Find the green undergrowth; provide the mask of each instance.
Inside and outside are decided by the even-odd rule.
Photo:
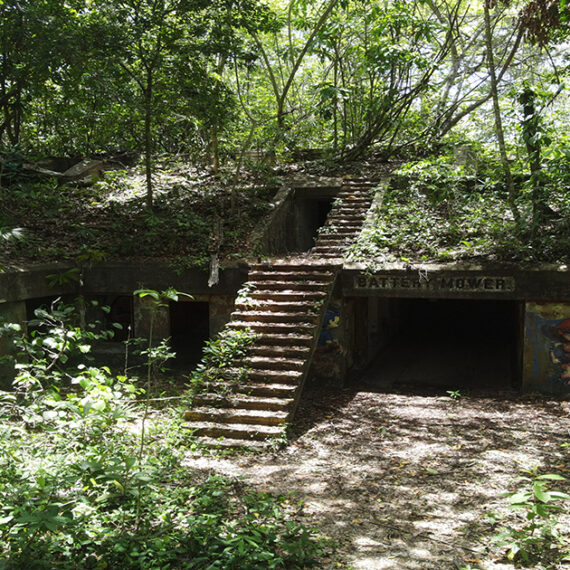
[[[207,269],[211,251],[216,251],[221,259],[246,255],[251,232],[267,212],[276,187],[250,181],[237,188],[225,184],[218,178],[199,175],[194,169],[177,164],[166,165],[156,176],[156,194],[153,210],[149,211],[144,204],[144,186],[136,169],[107,172],[105,178],[88,185],[59,186],[55,179],[14,181],[10,186],[2,189],[2,207],[0,211],[0,255],[5,265],[56,261],[87,262],[117,259],[142,258],[168,262],[173,269],[180,271],[193,268]],[[214,235],[213,228],[220,228]]]
[[[228,395],[228,380],[236,384],[246,379],[248,369],[239,362],[246,356],[248,349],[258,336],[251,328],[243,329],[225,329],[215,338],[206,342],[203,351],[203,356],[200,362],[190,377],[190,385],[189,396],[201,392],[212,391]]]
[[[298,568],[310,566],[318,560],[323,544],[314,532],[300,522],[302,506],[294,497],[261,492],[242,481],[194,469],[189,453],[196,445],[181,426],[181,408],[153,408],[151,381],[112,374],[108,367],[94,366],[90,358],[90,344],[103,334],[97,326],[80,328],[74,307],[60,305],[38,310],[27,334],[16,324],[0,323],[3,346],[12,345],[13,379],[0,393],[0,569],[80,568]],[[154,362],[153,350],[147,349],[149,368]]]
[[[562,162],[551,165],[551,171],[545,171],[545,193],[548,197],[542,222],[535,235],[531,235],[532,207],[528,182],[523,171],[515,172],[518,193],[516,203],[521,219],[519,223],[515,222],[496,162],[481,160],[471,164],[458,164],[456,157],[448,156],[428,160],[409,162],[395,172],[373,224],[365,229],[348,254],[351,260],[364,261],[374,258],[384,262],[442,262],[458,260],[524,261],[566,262],[570,256],[570,169]]]

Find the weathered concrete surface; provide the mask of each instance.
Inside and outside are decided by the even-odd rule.
[[[10,302],[43,297],[71,294],[97,294],[118,293],[129,294],[140,288],[164,290],[171,286],[180,291],[195,295],[201,294],[212,295],[233,295],[247,278],[247,267],[238,265],[221,271],[219,284],[208,288],[208,276],[206,272],[190,269],[179,274],[166,264],[152,263],[127,263],[111,262],[97,264],[84,268],[81,272],[73,273],[76,268],[70,264],[50,264],[34,266],[19,270],[11,270],[0,274],[0,303]]]
[[[211,287],[208,286],[208,273],[197,270],[188,270],[181,272],[177,272],[167,265],[168,264],[148,263],[104,263],[95,265],[85,271],[84,286],[86,292],[93,293],[121,292],[122,293],[131,292],[140,288],[159,290],[164,290],[171,287],[179,291],[193,295],[235,294],[247,277],[247,269],[245,265],[228,268],[221,271],[219,283]]]
[[[29,267],[18,270],[12,270],[0,273],[0,304],[42,297],[78,293],[79,282],[70,277],[65,283],[63,278],[54,280],[53,276],[58,275],[62,276],[74,268],[66,264],[44,264]]]
[[[527,268],[509,264],[492,264],[480,265],[466,264],[444,265],[429,264],[409,266],[401,264],[386,264],[378,269],[368,270],[363,264],[345,264],[342,279],[344,296],[373,296],[390,297],[490,299],[552,301],[570,301],[570,272],[567,266],[537,265]]]
[[[20,302],[0,303],[0,325],[3,321],[9,323],[25,323],[26,319],[26,303],[22,301]],[[0,336],[0,388],[4,387],[4,383],[9,381],[14,375],[14,369],[13,364],[9,359],[3,357],[10,357],[12,353],[11,346],[7,338]]]
[[[528,302],[525,308],[525,325],[523,357],[523,391],[535,391],[570,395],[570,303],[544,303]]]
[[[318,177],[301,177],[290,181],[279,190],[274,199],[272,205],[273,210],[269,216],[263,220],[254,232],[252,241],[260,255],[281,255],[293,252],[305,251],[313,245],[312,238],[314,211],[318,201],[331,197],[339,191],[342,185],[342,179],[338,178]]]

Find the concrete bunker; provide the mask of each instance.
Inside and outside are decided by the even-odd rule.
[[[278,256],[306,252],[314,246],[319,230],[325,223],[341,184],[339,180],[329,179],[326,185],[317,185],[297,186],[282,189],[275,198],[273,213],[258,232],[257,240],[264,254]]]
[[[446,390],[479,389],[502,390],[520,387],[522,339],[521,303],[511,300],[403,298],[370,298],[356,300],[358,314],[367,313],[367,320],[356,318],[356,322],[366,323],[366,330],[359,334],[366,347],[366,354],[361,353],[363,372],[359,382],[380,388],[397,388],[403,386],[432,386]]]
[[[510,388],[556,394],[568,394],[570,387],[570,304],[567,266],[546,266],[522,269],[511,264],[463,265],[386,266],[378,271],[371,271],[356,264],[345,266],[342,276],[343,292],[344,352],[347,367],[362,377],[363,382],[386,388],[404,383],[434,385],[446,390],[477,388],[504,390]]]

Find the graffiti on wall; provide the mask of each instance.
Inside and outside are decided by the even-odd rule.
[[[553,325],[550,324],[546,325],[543,331],[546,337],[550,339],[549,354],[550,360],[555,370],[552,380],[560,382],[566,386],[570,387],[570,318],[560,321]]]
[[[570,393],[570,305],[564,304],[547,304],[527,303],[525,321],[524,374],[525,387],[555,393]]]

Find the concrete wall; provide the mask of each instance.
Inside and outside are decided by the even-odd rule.
[[[547,303],[527,302],[525,308],[525,326],[523,356],[523,391],[538,391],[548,393],[570,395],[570,303]]]
[[[13,362],[9,359],[12,355],[11,345],[8,338],[0,336],[0,389],[7,389],[9,381],[14,377],[14,371]],[[11,323],[22,323],[25,327],[26,315],[26,305],[24,301],[18,301],[20,302],[0,303],[0,325],[2,322]]]
[[[273,202],[273,211],[268,218],[264,219],[254,233],[252,241],[257,249],[256,253],[263,255],[284,255],[288,253],[304,251],[312,247],[314,234],[316,229],[315,225],[318,217],[318,202],[330,200],[341,188],[342,180],[334,178],[312,177],[305,177],[280,190],[276,195]]]

